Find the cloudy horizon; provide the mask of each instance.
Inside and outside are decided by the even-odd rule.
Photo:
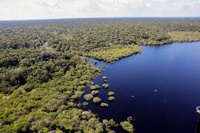
[[[200,0],[19,0],[1,0],[0,5],[1,10],[0,11],[0,20],[19,20],[40,19],[73,18],[87,18],[122,17],[200,17]]]

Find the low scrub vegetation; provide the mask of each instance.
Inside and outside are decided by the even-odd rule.
[[[120,124],[122,128],[130,133],[133,133],[134,132],[134,128],[132,124],[128,121],[124,121],[120,123]]]

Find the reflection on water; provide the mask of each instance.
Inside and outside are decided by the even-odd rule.
[[[200,105],[200,42],[194,42],[192,43],[177,43],[161,46],[142,46],[143,51],[142,54],[134,55],[121,60],[113,64],[109,64],[104,62],[97,62],[98,65],[109,66],[103,71],[101,76],[94,80],[94,83],[101,85],[103,84],[102,76],[106,75],[108,77],[109,89],[100,89],[100,93],[98,96],[102,98],[103,102],[109,103],[109,107],[105,109],[95,105],[91,102],[85,110],[89,109],[98,114],[102,119],[107,118],[113,118],[118,122],[125,120],[128,116],[132,116],[134,119],[133,123],[136,129],[136,133],[193,133],[197,124],[199,117],[195,110],[196,107]],[[108,91],[114,91],[116,100],[114,102],[110,102],[107,100],[108,96],[107,95]],[[154,90],[158,90],[158,92],[154,94]],[[121,130],[117,128],[117,132],[121,132]],[[86,93],[90,93],[89,88]]]

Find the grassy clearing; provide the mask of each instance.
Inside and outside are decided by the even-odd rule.
[[[141,50],[140,46],[136,45],[126,45],[124,46],[120,45],[114,45],[116,46],[112,46],[103,50],[95,51],[96,52],[91,52],[90,51],[89,56],[91,56],[97,59],[107,61],[105,62],[113,63],[113,62],[125,57],[138,53],[139,53],[143,50]]]
[[[172,39],[174,42],[189,42],[196,41],[200,41],[200,32],[195,31],[197,32],[187,31],[174,31],[172,32],[168,32],[168,34]]]

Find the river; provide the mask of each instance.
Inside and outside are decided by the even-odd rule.
[[[102,102],[110,103],[108,108],[103,108],[90,102],[88,107],[85,108],[85,110],[89,109],[93,112],[98,114],[101,119],[107,118],[108,119],[112,118],[117,122],[125,121],[128,116],[133,116],[133,123],[137,133],[193,133],[197,124],[197,122],[200,117],[195,111],[195,108],[200,105],[200,42],[190,42],[186,43],[176,43],[159,46],[142,46],[142,53],[125,58],[118,61],[113,64],[97,61],[97,65],[108,66],[97,79],[93,80],[94,84],[102,85],[103,83],[102,76],[108,76],[109,89],[102,89],[101,87],[98,97],[102,98]],[[109,102],[107,94],[110,90],[115,92],[115,102]],[[123,132],[119,127],[116,132]],[[87,89],[86,93],[90,93],[90,89]],[[156,93],[153,91],[155,90],[159,91]]]

